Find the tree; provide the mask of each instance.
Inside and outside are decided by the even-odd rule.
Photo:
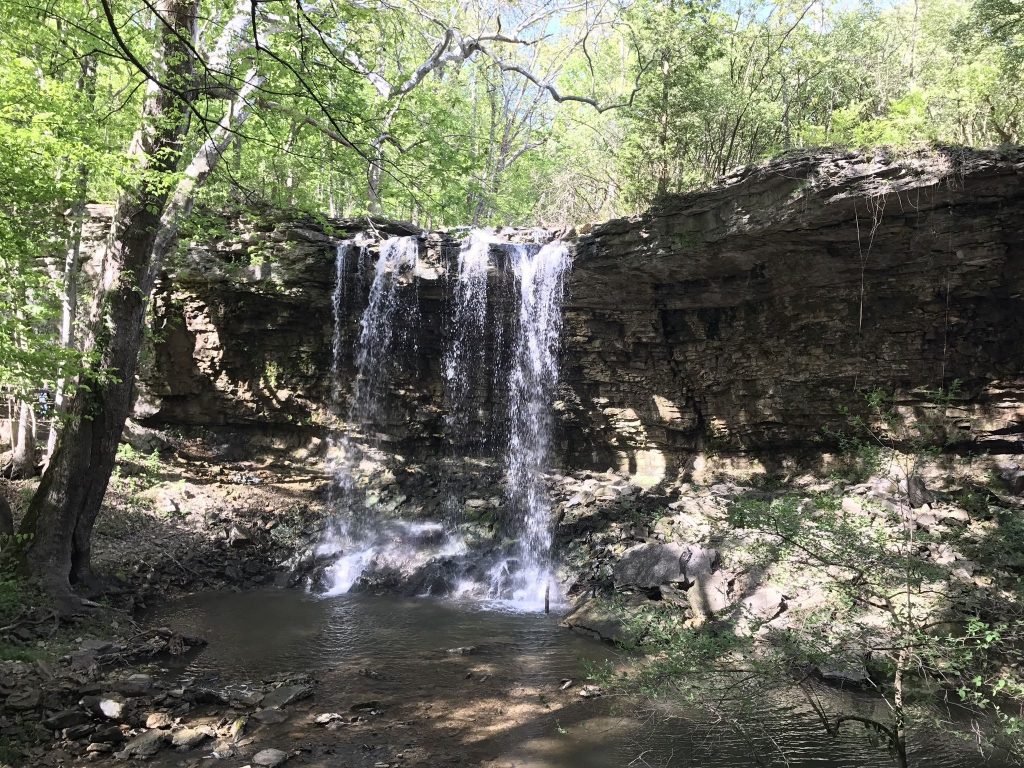
[[[136,64],[149,80],[140,124],[128,154],[136,165],[133,182],[121,193],[106,244],[101,281],[90,315],[91,336],[86,345],[95,347],[96,358],[90,369],[96,374],[72,396],[67,409],[69,418],[22,524],[22,532],[34,534],[27,558],[31,572],[69,608],[71,581],[87,589],[98,586],[90,564],[91,534],[112,470],[121,433],[130,409],[146,303],[163,260],[172,245],[182,217],[191,209],[193,188],[206,179],[222,154],[231,129],[242,124],[249,113],[244,101],[259,82],[254,70],[239,88],[232,108],[194,153],[172,188],[167,177],[177,172],[195,98],[196,52],[191,43],[196,34],[198,0],[167,0],[153,7],[160,24],[152,62]],[[211,56],[211,71],[224,67],[242,24],[241,4]],[[128,59],[135,55],[124,41],[110,5],[102,5],[112,33]]]

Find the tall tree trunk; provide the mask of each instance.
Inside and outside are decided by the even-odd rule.
[[[96,586],[89,562],[90,548],[88,539],[113,469],[117,446],[130,409],[147,300],[156,276],[151,259],[168,193],[161,176],[176,169],[187,127],[187,105],[182,97],[192,85],[195,65],[192,49],[199,0],[163,0],[155,5],[163,19],[154,67],[163,86],[151,81],[145,98],[141,125],[133,140],[129,154],[136,162],[140,178],[136,186],[120,194],[106,246],[100,283],[90,316],[93,343],[98,354],[93,370],[103,373],[103,380],[76,391],[68,406],[69,420],[56,443],[56,447],[21,527],[34,535],[27,557],[28,570],[55,596],[69,598],[72,581],[88,589]]]
[[[27,401],[21,400],[18,405],[18,412],[17,427],[15,431],[14,450],[10,473],[11,479],[23,479],[31,477],[36,474],[36,445],[34,423],[32,407]]]
[[[371,214],[379,214],[381,210],[381,186],[385,160],[384,147],[389,138],[389,132],[401,104],[401,100],[399,97],[388,110],[382,122],[378,135],[371,143],[367,173],[369,210]]]
[[[150,85],[143,110],[143,120],[130,153],[155,184],[142,182],[119,200],[107,244],[100,287],[91,314],[98,354],[94,369],[107,375],[102,383],[77,390],[68,407],[68,423],[58,438],[56,448],[20,529],[35,535],[25,561],[29,570],[58,600],[58,607],[68,612],[77,606],[70,584],[90,591],[101,585],[91,571],[91,533],[114,466],[116,451],[132,402],[135,374],[149,295],[167,254],[175,247],[181,221],[190,213],[196,192],[213,171],[235,137],[235,132],[250,116],[255,94],[265,81],[256,68],[250,69],[221,123],[207,137],[184,168],[180,168],[181,145],[187,130],[188,106],[184,101],[193,76],[192,39],[198,0],[165,0],[158,59],[166,65],[161,82],[173,87]],[[244,43],[244,30],[251,17],[251,0],[237,0],[235,17],[226,27],[206,66],[212,72],[224,71],[233,48]],[[179,181],[170,189],[161,181],[175,168]]]
[[[78,309],[78,273],[87,201],[89,174],[88,166],[83,163],[79,166],[75,201],[71,213],[71,223],[62,278],[62,292],[61,343],[64,348],[71,349],[75,347],[75,325]],[[67,383],[64,377],[60,377],[55,385],[53,416],[49,431],[45,456],[48,462],[53,453],[59,428],[59,417],[64,405],[64,395]],[[82,59],[78,88],[86,95],[87,104],[94,104],[96,88],[97,60],[95,56],[87,56]]]

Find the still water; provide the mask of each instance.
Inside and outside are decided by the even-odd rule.
[[[483,711],[512,690],[559,691],[561,680],[572,679],[576,690],[585,680],[589,664],[622,660],[615,649],[559,628],[557,617],[503,610],[500,605],[353,595],[322,598],[291,590],[265,590],[252,592],[198,594],[167,605],[150,615],[150,623],[205,637],[210,645],[188,661],[187,674],[222,684],[306,672],[318,679],[317,706],[326,706],[335,687],[330,674],[341,666],[384,670],[390,679],[406,681],[401,698],[436,698],[437,707]],[[896,764],[864,728],[849,723],[838,737],[829,736],[799,690],[763,690],[744,704],[743,714],[721,710],[712,713],[677,702],[658,702],[641,717],[633,703],[607,697],[594,700],[574,698],[548,716],[535,717],[504,730],[470,715],[465,737],[467,765],[505,765],[517,768],[746,768],[752,766],[789,766],[799,768],[889,768]],[[922,725],[909,736],[910,766],[925,768],[969,768],[1004,765],[1004,761],[985,761],[954,728]],[[438,672],[446,662],[446,648],[474,646],[473,663],[484,665],[509,686],[476,701],[446,688],[448,678]],[[884,704],[865,695],[819,687],[817,694],[826,709],[886,719]]]

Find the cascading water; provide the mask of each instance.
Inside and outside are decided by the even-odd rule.
[[[395,367],[401,343],[409,339],[417,324],[419,303],[415,299],[403,308],[399,299],[402,286],[414,281],[419,257],[418,243],[416,237],[395,237],[382,242],[369,295],[369,302],[362,317],[358,351],[356,360],[358,371],[352,409],[352,420],[362,426],[381,415],[384,391]]]
[[[558,378],[558,353],[562,322],[561,308],[564,289],[564,274],[570,265],[569,250],[563,242],[553,241],[536,250],[514,245],[510,254],[514,276],[519,288],[518,327],[513,351],[508,401],[507,494],[517,539],[514,557],[497,564],[491,572],[491,595],[510,598],[525,607],[538,607],[544,603],[549,589],[555,586],[550,550],[551,546],[550,506],[543,475],[549,459],[553,416],[552,401]]]
[[[387,395],[396,374],[415,351],[418,316],[419,243],[411,236],[382,241],[373,273],[352,241],[339,244],[336,255],[336,280],[332,298],[335,326],[332,342],[332,373],[339,380],[345,348],[344,326],[350,292],[345,281],[353,254],[357,253],[355,290],[369,293],[355,352],[357,374],[347,410],[349,429],[332,442],[335,505],[339,521],[318,550],[337,558],[324,575],[329,595],[347,591],[369,571],[400,567],[414,551],[421,561],[461,563],[456,569],[461,581],[451,590],[461,595],[486,595],[522,609],[540,609],[550,588],[557,589],[551,558],[550,507],[543,474],[549,460],[552,426],[552,402],[557,379],[564,274],[570,263],[568,248],[559,241],[539,246],[501,243],[489,232],[475,229],[461,246],[452,279],[450,323],[442,366],[445,389],[445,435],[452,467],[487,443],[473,412],[490,386],[490,401],[506,403],[504,462],[507,470],[506,530],[516,541],[492,567],[494,553],[468,553],[460,535],[453,530],[457,516],[447,513],[448,531],[439,522],[391,520],[377,516],[354,481],[356,466],[376,449],[357,444],[355,435],[387,420]],[[492,342],[496,373],[492,379],[482,378],[488,366],[488,280],[492,251],[504,251],[512,314],[507,329],[495,324]],[[446,505],[449,512],[460,509],[464,499],[449,485]],[[334,394],[341,399],[340,384]]]
[[[457,274],[454,284],[451,336],[445,354],[444,366],[446,414],[446,425],[450,442],[466,438],[468,415],[465,404],[472,400],[475,373],[482,367],[484,352],[483,338],[486,330],[487,310],[487,289],[490,247],[494,238],[484,230],[473,230],[461,247],[458,255]]]
[[[361,319],[356,361],[358,371],[348,414],[348,424],[360,430],[382,415],[385,392],[396,364],[402,344],[416,328],[419,304],[414,294],[407,304],[403,302],[401,288],[414,279],[418,261],[418,243],[416,237],[397,237],[382,241],[369,292],[369,300]],[[401,537],[391,526],[367,526],[365,516],[358,511],[363,504],[353,481],[353,469],[361,458],[361,452],[346,431],[334,443],[332,469],[334,480],[333,507],[341,513],[335,515],[335,523],[318,550],[318,554],[342,554],[325,573],[328,595],[348,592],[364,570]],[[333,371],[337,388],[344,316],[339,308],[345,294],[345,262],[350,251],[344,244],[338,245],[334,294],[335,304],[334,354]],[[362,278],[363,264],[360,258],[357,280]]]
[[[445,383],[444,404],[445,441],[449,454],[445,482],[444,515],[450,527],[460,521],[463,500],[452,479],[459,474],[457,466],[460,459],[480,448],[483,440],[470,429],[472,412],[477,400],[477,390],[480,383],[480,373],[484,368],[488,297],[489,251],[494,238],[487,230],[474,229],[460,247],[453,284],[450,334],[445,348],[443,374]]]

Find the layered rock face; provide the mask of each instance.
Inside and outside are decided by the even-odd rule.
[[[941,440],[967,450],[1022,451],[1024,426],[1024,152],[933,151],[899,158],[835,153],[787,158],[732,174],[710,191],[668,198],[642,217],[609,222],[574,238],[574,262],[566,290],[556,462],[567,466],[624,469],[652,484],[671,477],[700,451],[777,457],[828,446],[827,432],[848,424],[841,410],[862,411],[865,391],[885,390],[912,421],[941,420],[946,427]],[[351,353],[332,378],[334,244],[365,224],[333,221],[332,227],[270,220],[237,224],[235,235],[191,248],[185,265],[165,281],[155,306],[155,349],[140,410],[153,422],[318,429],[338,413],[337,380],[347,386],[355,372]],[[422,241],[419,279],[410,282],[417,319],[389,387],[391,404],[375,428],[396,443],[436,448],[444,433],[443,352],[459,233],[424,233],[401,225],[386,225],[381,235],[416,234]],[[512,301],[500,262],[492,269],[485,375],[480,380],[500,378],[503,328],[509,323]],[[363,260],[352,259],[343,338],[349,350],[357,337],[376,240]],[[466,407],[475,429],[494,432],[495,392],[482,389]],[[949,399],[936,399],[936,390],[953,391]]]
[[[583,423],[599,426],[584,446],[570,447],[570,453],[594,458],[611,449],[605,460],[657,475],[702,446],[724,452],[789,453],[823,437],[823,428],[848,429],[840,409],[862,410],[863,393],[877,388],[893,395],[905,415],[924,419],[937,408],[933,390],[957,392],[945,408],[956,429],[944,439],[985,449],[1020,451],[1024,423],[1024,153],[933,152],[899,159],[836,154],[780,160],[728,176],[716,190],[668,199],[642,217],[610,222],[578,240],[568,306],[564,369]]]

